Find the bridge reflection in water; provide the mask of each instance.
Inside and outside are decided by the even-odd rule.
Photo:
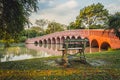
[[[26,44],[26,47],[22,47],[18,46],[14,47],[10,47],[6,49],[1,51],[0,54],[1,54],[0,57],[0,62],[12,61],[21,60],[35,58],[39,58],[53,56],[58,56],[62,55],[62,52],[57,50],[63,47],[62,46],[61,44],[41,44],[43,45],[39,44],[38,45],[32,44]],[[94,52],[98,52],[99,51],[98,48],[92,48],[91,51]],[[90,49],[88,46],[85,50],[86,53],[89,53]],[[72,50],[68,52],[71,54],[77,52],[75,51],[77,50]]]
[[[61,45],[51,44],[36,44],[38,45],[34,44],[26,44],[26,46],[28,49],[32,49],[38,51],[44,51],[42,52],[52,55],[50,56],[54,56],[61,55],[61,52],[57,50],[61,47]]]
[[[61,48],[62,48],[62,44],[26,44],[26,46],[28,49],[32,49],[38,51],[42,51],[46,52],[46,53],[51,55],[52,56],[57,56],[62,55],[62,52],[61,51],[57,51]],[[91,48],[90,47],[86,47],[85,52],[86,53],[90,53],[90,49],[92,53],[93,52],[98,52],[99,51],[98,47],[94,48],[89,49]],[[69,50],[71,51],[67,51],[71,54],[72,54],[78,51],[74,50]]]

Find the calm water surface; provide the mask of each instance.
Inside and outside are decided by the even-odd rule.
[[[50,44],[44,45],[46,44],[40,45],[30,44],[26,44],[26,45],[21,47],[19,46],[10,47],[6,49],[4,49],[0,48],[0,62],[14,61],[19,60],[30,59],[35,58],[39,58],[53,56],[58,56],[62,54],[62,52],[61,51],[57,51],[61,48],[62,48],[62,45],[58,44]],[[92,48],[91,51],[94,52],[98,52],[98,48]],[[90,50],[90,49],[88,46],[85,50],[85,52],[89,52]],[[77,50],[73,50],[68,52],[71,54],[77,52],[75,51]]]

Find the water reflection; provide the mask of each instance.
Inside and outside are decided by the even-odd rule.
[[[29,58],[32,58],[32,56],[36,56],[36,54],[35,53],[36,51],[33,51],[33,50],[28,50],[27,48],[24,47],[10,47],[2,50],[0,53],[2,57],[0,57],[1,59],[0,60],[1,62],[4,62],[4,61],[14,61],[15,60],[29,59]],[[30,53],[29,52],[30,52]],[[29,53],[29,54],[28,54]]]
[[[38,52],[44,51],[43,52],[48,54],[52,56],[61,55],[61,52],[57,50],[61,47],[61,45],[55,44],[42,44],[36,45],[32,44],[28,44],[25,46],[29,49],[32,49],[37,51]]]
[[[44,45],[38,45],[32,44],[28,44],[24,47],[20,47],[16,46],[17,47],[11,47],[4,49],[0,49],[0,62],[12,61],[19,60],[27,59],[36,58],[47,57],[52,56],[61,55],[61,52],[57,51],[57,49],[61,46],[59,45],[50,45],[52,44]]]
[[[10,61],[21,60],[25,59],[38,58],[44,57],[55,56],[61,55],[62,52],[57,50],[63,47],[61,46],[63,45],[57,44],[37,44],[39,45],[33,44],[26,44],[26,46],[24,47],[18,47],[20,46],[5,48],[7,49],[1,49],[0,47],[0,62]],[[92,50],[91,48],[92,52],[97,52],[98,50],[98,48],[92,48]],[[90,49],[88,46],[85,50],[85,52],[89,52],[90,50]],[[68,51],[68,53],[74,53],[77,51],[75,50],[71,50],[73,51]]]

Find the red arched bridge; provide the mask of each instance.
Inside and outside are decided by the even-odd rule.
[[[47,44],[51,44],[64,43],[62,42],[66,39],[87,39],[89,40],[88,45],[89,43],[90,47],[97,47],[100,49],[98,50],[103,49],[107,49],[109,48],[116,49],[120,48],[120,42],[119,38],[116,37],[113,33],[114,32],[110,32],[106,31],[103,33],[104,30],[100,29],[92,29],[88,30],[82,29],[78,29],[76,30],[69,30],[65,31],[57,32],[50,34],[34,38],[27,39],[26,42],[27,43],[34,43]]]

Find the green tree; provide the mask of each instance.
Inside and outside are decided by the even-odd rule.
[[[61,23],[52,22],[50,24],[49,22],[47,29],[46,30],[46,34],[55,33],[53,32],[62,31],[64,30],[63,25],[59,24]]]
[[[75,22],[77,26],[81,26],[81,28],[84,28],[82,27],[87,28],[92,25],[102,25],[100,24],[104,25],[105,21],[109,18],[107,18],[108,14],[108,10],[104,9],[104,6],[100,3],[96,4],[93,4],[84,8],[80,10],[80,14],[76,17],[76,21]]]
[[[99,24],[97,25],[90,25],[89,28],[92,29],[102,29],[106,27],[104,26]]]
[[[76,29],[76,26],[74,22],[72,22],[67,26],[67,30]]]
[[[44,29],[40,28],[42,27],[36,26],[34,26],[29,29],[32,30],[33,30],[37,32],[36,36],[43,36],[45,33]]]
[[[105,29],[113,30],[115,35],[120,39],[120,12],[116,12],[114,15],[110,15],[109,18],[108,23],[108,27]]]
[[[33,26],[29,29],[34,30],[37,32],[43,32],[43,29],[41,27],[37,26]]]
[[[44,32],[44,26],[48,24],[50,22],[48,20],[44,19],[38,19],[40,20],[36,20],[35,23],[36,25],[37,23],[37,27],[38,26],[42,29],[43,29]]]
[[[19,35],[19,40],[18,38],[19,42],[26,42],[24,41],[28,38],[31,38],[39,36],[43,36],[45,34],[43,33],[41,28],[36,26],[34,26],[30,28],[22,31],[21,32]]]
[[[47,24],[51,23],[46,19],[39,19],[35,21],[35,24],[39,27],[41,28],[41,33],[42,35],[45,34],[45,26],[47,26]]]
[[[28,36],[30,38],[36,37],[37,36],[37,32],[34,30],[27,30]]]
[[[31,12],[36,11],[37,11],[37,0],[0,0],[0,32],[1,30],[0,35],[1,33],[0,37],[3,41],[4,40],[6,45],[8,46],[9,40],[12,39],[16,40],[18,38],[18,34],[24,29],[24,26],[29,24],[29,22],[28,17],[29,17]]]
[[[35,23],[40,27],[42,27],[46,25],[49,21],[44,19],[38,19],[40,20],[36,20]]]
[[[80,17],[78,16],[77,15],[75,22],[76,29],[81,29],[85,28],[81,26],[82,20],[78,18]]]

